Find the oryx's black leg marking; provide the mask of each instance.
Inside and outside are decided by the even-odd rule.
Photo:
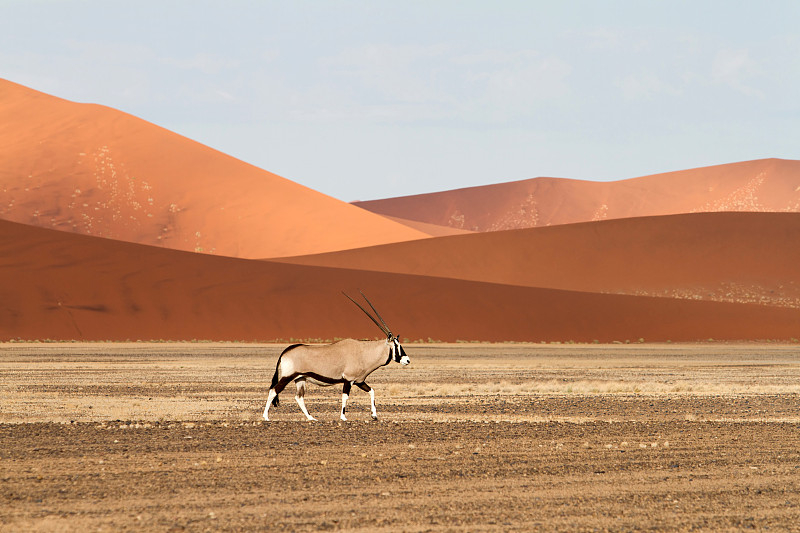
[[[306,376],[301,375],[295,379],[297,390],[295,397],[295,399],[301,409],[301,410],[308,420],[312,421],[316,419],[309,414],[304,402],[305,388],[306,380]]]
[[[279,402],[279,393],[298,375],[286,376],[282,378],[278,378],[279,372],[277,368],[268,394],[267,403],[263,415],[264,420],[269,420],[269,410],[271,406],[278,406]]]
[[[364,391],[370,394],[371,406],[371,415],[374,420],[377,420],[377,415],[375,403],[375,394],[373,389],[365,382],[357,383],[354,384]]]
[[[285,376],[279,379],[274,389],[276,393],[276,395],[281,393],[287,385],[296,379],[298,375],[296,374],[289,376]]]
[[[340,417],[341,420],[346,421],[346,405],[352,386],[352,382],[346,381],[343,384],[342,400],[342,404],[341,408]]]

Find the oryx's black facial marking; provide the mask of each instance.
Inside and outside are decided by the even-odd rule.
[[[404,349],[401,344],[400,345],[398,341],[397,346],[396,361],[399,363],[403,357],[407,357],[407,355],[404,350]]]
[[[411,362],[405,351],[398,338],[399,337],[394,336],[389,339],[390,348],[389,357],[386,364],[392,360],[405,366]]]

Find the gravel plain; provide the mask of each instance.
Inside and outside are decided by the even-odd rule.
[[[426,344],[405,346],[413,362],[407,369],[394,364],[378,370],[370,382],[376,390],[380,421],[370,421],[368,394],[352,393],[347,422],[337,421],[340,389],[311,387],[305,402],[320,422],[306,423],[288,388],[270,423],[260,421],[268,385],[281,346],[238,344],[59,344],[0,344],[0,528],[4,531],[219,531],[286,530],[443,531],[798,530],[800,509],[800,346],[775,344],[609,345]]]

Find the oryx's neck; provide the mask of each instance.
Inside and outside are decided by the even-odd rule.
[[[371,344],[371,349],[370,351],[374,353],[374,360],[371,362],[376,365],[375,368],[387,365],[391,360],[391,344],[385,340],[381,340],[377,341],[365,341]]]

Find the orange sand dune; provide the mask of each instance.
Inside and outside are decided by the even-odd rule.
[[[469,234],[475,233],[475,232],[452,227],[433,224],[384,215],[381,215],[391,220],[411,227],[412,228],[417,229],[433,237],[443,236]]]
[[[493,231],[622,218],[700,212],[738,211],[761,212],[800,212],[800,161],[767,159],[672,172],[613,182],[597,182],[552,178],[542,178],[405,197],[353,203],[375,213],[475,231]]]
[[[614,293],[766,304],[800,308],[800,213],[703,213],[628,219],[447,237],[311,256],[283,259],[294,263],[434,276],[534,287],[543,287],[589,292]]]
[[[297,338],[380,337],[376,327],[339,293],[343,289],[353,292],[360,287],[370,296],[394,331],[409,339],[516,341],[606,341],[644,338],[648,340],[748,339],[800,337],[800,310],[779,307],[584,293],[407,275],[276,263],[195,254],[50,230],[0,220],[0,339],[84,339],[88,340],[161,339],[262,340]]]
[[[367,212],[250,165],[140,119],[106,107],[74,103],[38,92],[5,80],[0,80],[0,215],[2,219],[61,230],[183,250],[238,257],[263,258],[336,250],[427,237],[426,233]]]

